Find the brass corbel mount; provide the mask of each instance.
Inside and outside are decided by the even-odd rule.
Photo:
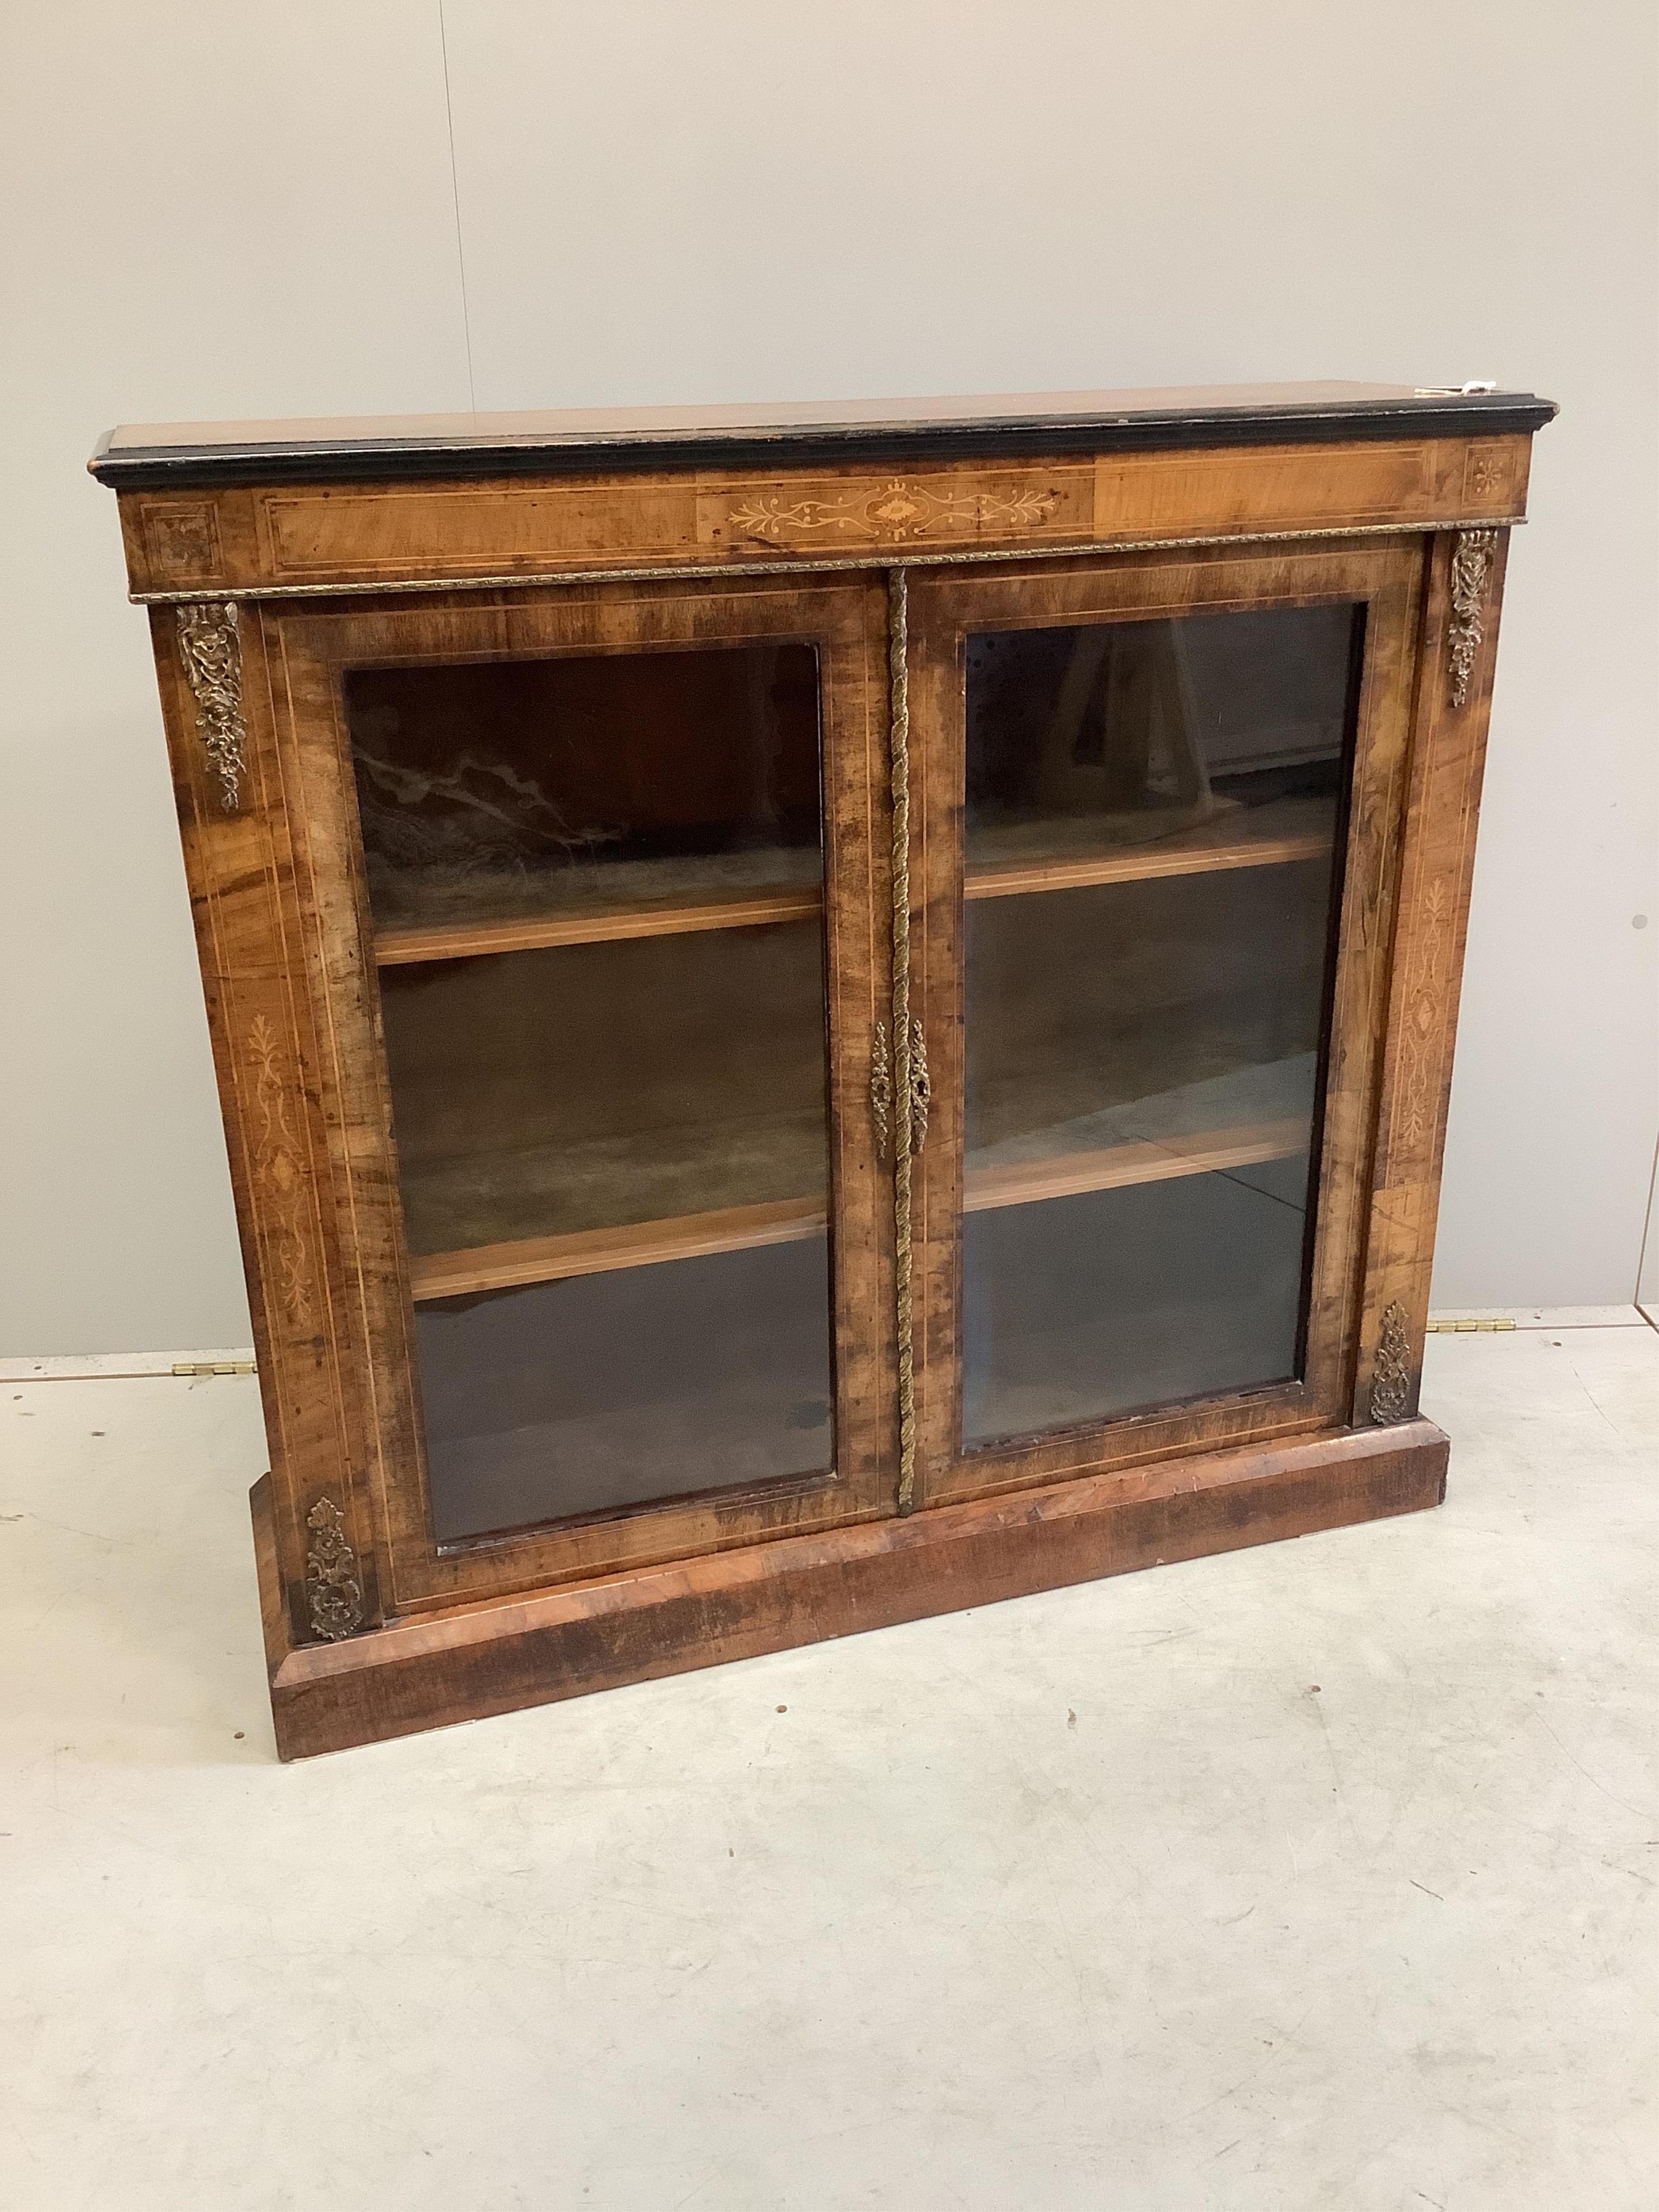
[[[1496,529],[1486,528],[1458,531],[1454,544],[1450,582],[1453,618],[1449,632],[1449,696],[1452,707],[1461,708],[1468,702],[1475,665],[1484,638],[1485,599],[1498,538]]]
[[[240,778],[245,772],[246,727],[243,713],[239,610],[234,603],[207,603],[178,607],[177,626],[185,672],[196,703],[198,732],[204,750],[219,778],[222,811],[232,814],[239,810]]]

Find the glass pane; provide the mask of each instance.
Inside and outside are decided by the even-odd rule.
[[[1332,984],[1342,830],[1364,611],[1346,605],[977,635],[967,652],[966,1175],[963,1255],[963,1443],[968,1449],[1174,1401],[1288,1381],[1303,1368],[1322,1059]]]
[[[416,1305],[416,1335],[438,1540],[693,1491],[827,1469],[831,1454],[831,1386],[826,1313],[827,1255],[823,1233],[799,1243],[750,1249]]]
[[[416,1350],[436,1535],[440,1541],[717,1487],[830,1471],[833,1447],[825,1034],[816,654],[792,645],[359,672],[346,685],[377,933],[384,1032],[416,1313]]]
[[[811,646],[793,642],[740,649],[645,653],[356,672],[348,681],[348,702],[372,908],[381,928],[604,911],[719,899],[792,886],[810,896],[820,886],[817,670]]]

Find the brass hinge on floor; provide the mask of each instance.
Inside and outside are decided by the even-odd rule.
[[[1455,1334],[1477,1333],[1502,1333],[1514,1331],[1517,1324],[1511,1316],[1430,1320],[1426,1325],[1427,1333]]]
[[[231,1375],[254,1375],[257,1371],[256,1363],[252,1361],[226,1361],[222,1362],[174,1362],[170,1371],[174,1376],[198,1377]]]

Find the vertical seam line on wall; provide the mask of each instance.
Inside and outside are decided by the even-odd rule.
[[[444,0],[437,0],[442,70],[461,303],[471,413],[477,415],[476,392],[470,325],[470,315],[453,116],[453,106],[447,57]]]
[[[1641,1310],[1649,1245],[1652,1239],[1655,1200],[1659,1192],[1659,1136],[1656,1136],[1653,1164],[1650,1169],[1649,1188],[1644,1213],[1632,1301]]]

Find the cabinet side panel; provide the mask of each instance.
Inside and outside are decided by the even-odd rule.
[[[329,1256],[333,1227],[324,1165],[326,1153],[295,901],[294,871],[274,755],[259,623],[244,609],[240,627],[240,705],[245,732],[235,805],[205,744],[201,706],[188,678],[174,610],[153,611],[152,633],[252,1314],[271,1467],[271,1537],[296,1642],[315,1635],[305,1601],[308,1558],[316,1545],[306,1516],[325,1500],[342,1516],[335,1592],[352,1627],[368,1624],[378,1609],[361,1502],[355,1497],[343,1360]]]
[[[1392,969],[1353,1419],[1358,1424],[1403,1419],[1417,1407],[1480,799],[1508,536],[1504,532],[1443,532],[1432,543],[1419,660],[1413,747]]]
[[[341,1227],[337,1249],[339,1306],[356,1351],[341,1387],[349,1388],[365,1511],[385,1612],[401,1609],[395,1533],[400,1505],[424,1536],[431,1519],[409,1331],[409,1286],[377,993],[366,950],[373,942],[338,663],[330,635],[352,618],[305,606],[267,609],[264,622],[270,714],[287,791],[293,868],[305,937],[294,952],[317,1006],[316,1072],[327,1143],[318,1157]],[[495,608],[480,608],[485,647],[506,650],[506,619]],[[374,613],[360,611],[356,626],[373,637],[379,629]]]

